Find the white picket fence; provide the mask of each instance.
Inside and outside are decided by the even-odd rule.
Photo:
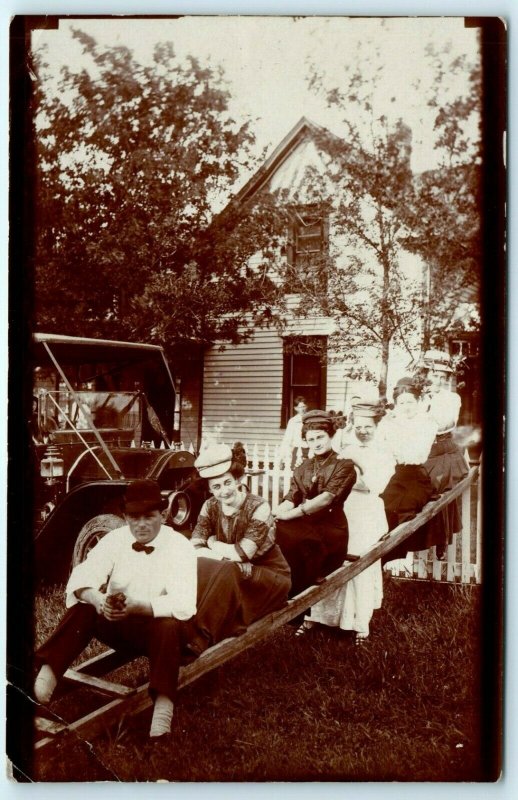
[[[481,545],[482,539],[481,516],[480,469],[479,475],[462,494],[462,531],[454,535],[452,543],[448,546],[445,560],[435,559],[435,548],[410,554],[404,559],[399,559],[388,563],[385,568],[396,577],[411,579],[432,580],[444,582],[480,583],[482,575],[481,566]],[[248,484],[251,492],[265,498],[275,510],[289,488],[292,472],[290,463],[282,464],[278,447],[260,446],[256,444],[250,447],[244,445],[248,456]],[[298,451],[296,464],[302,462],[302,452]]]

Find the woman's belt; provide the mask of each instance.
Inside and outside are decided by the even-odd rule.
[[[446,439],[452,438],[452,430],[447,430],[449,431],[442,432],[438,432],[436,435],[435,440],[436,442],[443,441],[448,440]]]

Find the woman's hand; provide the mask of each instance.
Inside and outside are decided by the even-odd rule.
[[[241,561],[241,559],[235,548],[233,544],[226,543],[218,541],[215,541],[211,546],[211,550],[222,559],[228,559],[234,561]]]
[[[275,519],[284,520],[292,518],[286,515],[294,509],[294,505],[291,501],[285,500],[272,512]]]
[[[286,521],[295,518],[299,516],[299,513],[294,513],[295,509],[291,508],[292,509],[282,509],[280,506],[274,513],[273,515],[275,519]]]

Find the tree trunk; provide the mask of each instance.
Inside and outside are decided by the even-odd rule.
[[[423,353],[430,348],[430,309],[431,287],[431,265],[428,261],[423,261],[422,282],[422,295],[423,309],[422,320],[423,324],[422,335],[422,342],[421,346]]]
[[[388,317],[388,305],[390,282],[390,258],[389,254],[385,252],[382,257],[383,273],[382,308],[383,312],[382,319],[381,366],[378,388],[381,401],[386,398],[388,366],[391,336],[390,325],[390,321]]]

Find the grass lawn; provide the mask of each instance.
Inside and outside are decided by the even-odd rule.
[[[57,758],[34,763],[34,779],[44,781],[114,780],[119,781],[350,781],[401,780],[436,781],[482,780],[481,763],[479,654],[480,587],[401,581],[386,576],[384,608],[375,613],[369,643],[363,648],[354,647],[350,636],[320,626],[304,637],[294,639],[294,627],[287,625],[235,659],[180,692],[175,713],[172,739],[153,745],[147,737],[150,711],[127,720],[89,744],[69,742],[58,748]],[[60,610],[59,594],[40,595],[36,611],[38,640],[45,636]],[[144,679],[146,662],[142,659],[125,669],[125,682]],[[76,710],[70,695],[54,703],[54,710],[65,717]]]

